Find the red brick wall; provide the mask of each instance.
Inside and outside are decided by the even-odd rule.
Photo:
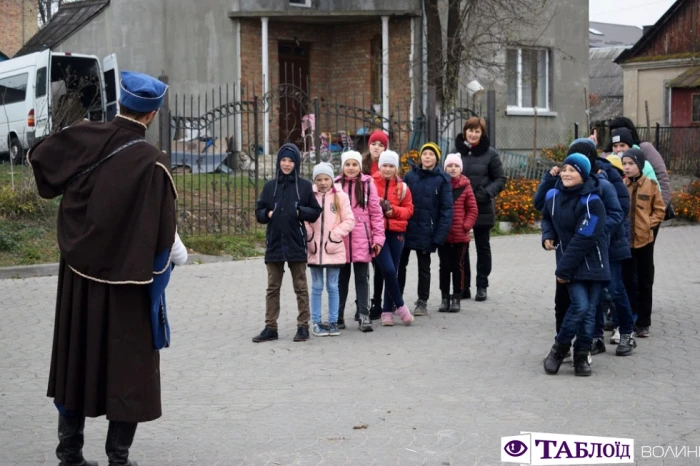
[[[0,51],[11,57],[37,32],[38,28],[37,12],[35,3],[30,0],[0,0]]]
[[[671,101],[671,126],[677,127],[700,126],[698,122],[692,123],[692,95],[696,94],[700,94],[700,88],[685,89],[677,88],[672,90]]]
[[[269,21],[269,50],[270,88],[274,89],[279,83],[279,69],[278,42],[296,40],[310,46],[310,96],[320,98],[329,103],[339,103],[362,108],[371,108],[371,41],[376,36],[381,36],[381,20],[378,16],[364,23],[319,25],[315,24],[299,24]],[[392,118],[399,116],[403,120],[408,117],[411,87],[409,79],[410,20],[402,18],[390,21],[390,103]],[[262,93],[261,77],[262,70],[261,55],[261,20],[241,20],[241,62],[243,89]],[[352,118],[324,118],[321,130],[334,132],[340,130],[356,131],[363,123]],[[279,101],[275,100],[273,104],[273,112],[270,116],[270,132],[271,152],[275,150],[279,142]],[[401,143],[405,146],[408,135],[402,137]],[[244,120],[244,134],[246,129]]]

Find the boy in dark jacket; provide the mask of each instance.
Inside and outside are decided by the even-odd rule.
[[[322,210],[314,195],[311,182],[300,177],[300,152],[294,144],[285,144],[278,150],[277,161],[277,177],[267,182],[256,204],[256,220],[262,224],[267,224],[265,261],[268,274],[268,285],[266,299],[266,318],[265,327],[260,334],[253,338],[253,342],[278,340],[277,321],[280,311],[280,289],[286,261],[291,272],[298,305],[297,332],[293,341],[306,341],[309,337],[308,324],[310,313],[306,268],[307,258],[305,221],[312,223],[318,219]]]
[[[418,257],[418,298],[414,312],[415,316],[427,315],[427,302],[429,297],[431,277],[430,273],[431,255],[441,245],[445,242],[452,223],[453,206],[452,193],[449,176],[439,167],[440,150],[436,144],[428,142],[421,149],[421,164],[412,166],[411,171],[405,175],[403,180],[412,193],[414,206],[414,213],[409,221],[406,233],[406,242],[402,254],[399,266],[398,277],[402,295],[405,287],[406,271],[411,250],[415,250]]]
[[[606,210],[600,196],[599,179],[590,176],[591,166],[587,157],[578,152],[568,156],[564,161],[556,187],[547,191],[542,222],[542,237],[543,247],[548,250],[556,250],[557,267],[555,273],[557,282],[567,285],[571,303],[548,357],[544,361],[544,369],[549,374],[556,374],[575,336],[574,351],[574,366],[576,375],[591,376],[591,368],[588,360],[594,326],[595,311],[603,284],[610,280],[607,241],[605,232]]]

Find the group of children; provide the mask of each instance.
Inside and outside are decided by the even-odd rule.
[[[393,326],[396,315],[404,325],[411,325],[415,315],[426,315],[430,284],[430,255],[437,250],[440,258],[441,312],[458,312],[464,277],[464,260],[471,231],[477,216],[477,204],[468,178],[462,175],[462,157],[458,154],[447,155],[443,169],[440,164],[441,151],[435,143],[427,143],[420,150],[420,161],[401,179],[399,155],[388,149],[389,143],[387,134],[378,129],[369,137],[369,151],[364,157],[356,151],[345,151],[341,157],[341,172],[336,177],[332,164],[320,163],[313,168],[313,184],[299,176],[300,153],[294,144],[284,144],[277,153],[277,178],[266,183],[256,205],[256,221],[267,225],[265,262],[268,270],[265,329],[252,340],[259,343],[278,339],[277,324],[280,307],[280,289],[285,261],[292,273],[298,308],[297,329],[294,341],[306,341],[309,337],[309,316],[314,336],[336,336],[345,326],[345,310],[351,276],[354,272],[356,303],[355,319],[361,332],[372,332],[372,320],[380,320],[382,326]],[[418,290],[419,299],[414,314],[410,312],[404,300],[406,269],[411,249],[417,252],[419,273]],[[328,321],[322,320],[322,298],[324,283],[328,296]],[[370,263],[374,266],[375,296],[370,310]],[[306,272],[307,263],[312,272],[311,297],[309,301]]]
[[[591,376],[590,355],[606,351],[603,339],[605,312],[601,297],[606,285],[613,303],[615,328],[610,342],[617,344],[616,354],[623,357],[632,354],[637,345],[634,337],[648,337],[651,320],[653,278],[653,246],[655,234],[665,215],[665,206],[658,183],[643,151],[634,145],[628,129],[620,128],[612,131],[613,152],[606,157],[599,156],[594,141],[588,137],[573,141],[562,165],[545,174],[534,198],[535,206],[542,211],[542,244],[545,250],[556,250],[556,295],[555,299],[556,333],[555,341],[544,363],[546,374],[557,374],[562,362],[570,354],[573,341],[573,361],[575,375]]]

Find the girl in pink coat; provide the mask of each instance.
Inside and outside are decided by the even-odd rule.
[[[333,166],[327,163],[319,163],[313,169],[314,194],[323,211],[315,223],[305,222],[307,237],[307,261],[312,275],[311,314],[313,324],[312,333],[316,336],[339,336],[338,323],[339,293],[338,284],[340,270],[346,263],[346,249],[344,241],[353,229],[355,222],[348,195],[339,186],[333,184]],[[322,325],[322,295],[324,283],[324,269],[326,273],[326,283],[328,295],[328,310],[329,324],[327,328]]]
[[[363,332],[369,332],[373,331],[369,314],[369,265],[373,257],[379,254],[385,242],[384,219],[376,187],[371,177],[362,173],[362,157],[357,151],[349,151],[342,154],[342,174],[335,179],[336,183],[340,183],[343,190],[348,195],[355,219],[355,225],[352,231],[345,240],[347,262],[340,272],[339,283],[340,298],[338,323],[340,329],[345,328],[344,319],[344,311],[348,293],[351,271],[354,267],[357,311],[356,318],[359,322],[359,329]]]

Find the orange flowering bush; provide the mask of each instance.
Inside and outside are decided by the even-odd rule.
[[[677,217],[681,218],[685,218],[692,221],[700,221],[700,180],[695,180],[690,183],[681,190],[672,193],[672,203]]]
[[[568,145],[559,144],[549,148],[543,148],[541,153],[543,157],[547,158],[553,161],[558,163],[563,162],[567,155],[568,149]]]
[[[541,213],[533,206],[533,199],[539,184],[539,180],[534,180],[523,178],[512,178],[507,181],[504,189],[496,199],[496,216],[498,221],[510,222],[515,229],[521,228],[533,225],[535,221],[541,219]]]
[[[420,153],[416,150],[410,150],[410,151],[403,153],[400,158],[400,165],[401,173],[404,174],[408,173],[411,169],[411,166],[409,164],[409,160],[411,160],[416,164],[420,164]]]

